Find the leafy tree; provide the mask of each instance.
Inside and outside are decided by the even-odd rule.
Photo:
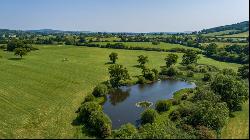
[[[197,63],[197,61],[199,58],[199,57],[196,51],[191,50],[187,50],[185,54],[183,55],[182,60],[182,64],[185,65],[192,64],[193,63]]]
[[[247,65],[244,65],[238,68],[238,75],[244,79],[250,78],[249,77],[249,64],[245,64]]]
[[[14,55],[19,55],[22,59],[23,56],[27,54],[28,50],[27,52],[27,49],[23,48],[15,48],[14,53]]]
[[[152,44],[155,45],[159,45],[161,43],[158,41],[153,41]]]
[[[235,71],[232,69],[227,68],[223,69],[221,73],[225,75],[236,76],[237,75]]]
[[[160,74],[169,76],[170,77],[178,75],[178,73],[179,73],[177,68],[173,66],[171,66],[168,68],[164,67],[164,69],[163,67],[160,73]]]
[[[141,120],[142,122],[140,123],[144,124],[149,123],[153,123],[158,115],[158,113],[153,109],[148,109],[144,111],[141,116]]]
[[[109,70],[110,78],[110,82],[113,87],[117,87],[121,85],[121,80],[125,80],[130,79],[129,73],[128,73],[127,69],[123,67],[124,66],[117,64],[113,64],[115,65],[111,65],[108,70]]]
[[[78,116],[81,120],[82,121],[86,121],[84,122],[88,121],[89,118],[92,112],[97,111],[102,111],[102,106],[100,105],[96,102],[87,102],[85,103],[80,106]]]
[[[7,47],[7,51],[13,51],[17,48],[23,48],[24,44],[22,41],[16,39],[12,39],[12,40],[8,42]]]
[[[112,61],[113,64],[115,64],[117,59],[118,59],[118,54],[114,52],[113,52],[109,55],[110,61]]]
[[[210,73],[205,73],[203,78],[201,79],[204,81],[210,81],[212,76],[211,75]]]
[[[143,75],[143,77],[147,80],[153,81],[157,78],[158,74],[158,71],[156,70],[150,70],[149,68],[143,67],[142,71]]]
[[[135,126],[129,123],[126,124],[121,126],[118,130],[114,131],[114,138],[117,139],[132,139],[133,137],[137,132],[137,130]]]
[[[89,123],[89,126],[95,130],[96,135],[101,136],[99,137],[104,138],[110,136],[112,131],[112,124],[110,118],[105,114],[101,111],[95,111],[93,112],[92,112],[89,118],[88,125]]]
[[[157,107],[155,108],[158,112],[162,112],[167,111],[169,110],[172,104],[170,100],[161,100],[157,101],[155,106]]]
[[[232,111],[240,110],[241,108],[241,104],[248,99],[248,89],[243,81],[240,81],[235,78],[235,77],[227,75],[217,74],[211,84],[211,88],[214,92],[215,93],[221,96],[221,100],[227,103],[229,109]]]
[[[217,53],[217,49],[218,47],[216,43],[210,43],[205,49],[205,51],[206,55],[211,56]]]
[[[178,59],[178,55],[171,53],[170,55],[169,53],[165,59],[167,68],[168,67],[171,67],[169,66],[176,64]]]
[[[145,64],[149,61],[147,56],[140,55],[139,54],[137,62],[138,60],[140,67],[144,67]]]
[[[106,96],[108,92],[108,87],[104,84],[101,84],[97,85],[94,89],[92,93],[95,97],[99,97]]]
[[[95,100],[95,96],[92,94],[90,94],[86,96],[84,100],[84,102],[88,102],[93,101]]]

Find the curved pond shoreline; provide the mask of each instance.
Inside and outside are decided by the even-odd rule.
[[[149,108],[154,108],[157,101],[163,99],[168,99],[172,98],[174,93],[182,89],[189,88],[194,88],[196,87],[195,83],[192,83],[173,79],[169,79],[167,80],[163,80],[157,81],[153,83],[147,84],[142,85],[138,84],[130,86],[123,86],[113,91],[107,96],[107,100],[106,101],[103,105],[103,111],[109,116],[112,121],[112,125],[114,129],[119,128],[122,124],[131,123],[137,126],[138,126],[141,113],[146,109],[144,108],[138,107],[137,108],[136,103],[143,101],[153,102],[152,103],[154,104]]]

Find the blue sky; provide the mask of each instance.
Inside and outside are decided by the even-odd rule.
[[[29,29],[45,29],[43,28],[66,30],[95,31],[126,32],[169,32],[190,31],[199,30],[216,26],[235,23],[243,21],[249,20],[249,0],[0,0],[0,28],[15,29],[20,29],[24,30]]]

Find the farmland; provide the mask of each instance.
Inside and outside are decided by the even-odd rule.
[[[149,67],[159,69],[160,66],[165,65],[164,59],[168,53],[166,52],[153,52],[130,50],[119,50],[99,48],[94,48],[59,45],[37,45],[38,50],[32,52],[23,59],[18,59],[12,53],[0,50],[0,54],[3,58],[0,58],[0,98],[1,100],[0,105],[1,109],[0,114],[0,138],[85,138],[89,137],[86,133],[82,133],[82,128],[79,126],[73,126],[71,123],[76,116],[75,112],[77,108],[83,100],[86,95],[89,94],[97,83],[108,79],[108,55],[112,52],[118,52],[118,59],[117,63],[126,66],[129,72],[132,77],[142,72],[137,67],[137,55],[145,55],[149,57]],[[221,69],[226,68],[231,68],[236,71],[240,65],[236,64],[216,61],[212,59],[201,56],[198,62],[200,64],[206,64],[213,65]],[[169,44],[161,43],[159,47],[174,47]],[[144,43],[143,46],[147,47],[151,45],[150,43]],[[129,45],[141,45],[137,43],[129,43]],[[237,116],[231,122],[237,122]],[[181,57],[182,53],[176,53]],[[66,57],[68,61],[63,61]],[[181,62],[180,58],[177,62]]]

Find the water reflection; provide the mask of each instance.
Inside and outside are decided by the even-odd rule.
[[[117,128],[121,126],[121,125],[129,122],[135,125],[138,125],[141,113],[145,110],[144,108],[140,108],[136,107],[136,103],[142,101],[148,101],[154,103],[152,104],[154,105],[149,108],[154,108],[156,102],[161,99],[168,99],[172,97],[174,92],[184,88],[194,88],[196,84],[182,81],[174,80],[166,80],[162,81],[158,81],[154,83],[142,85],[136,85],[124,87],[122,87],[119,89],[115,90],[108,95],[106,101],[103,105],[103,109],[105,113],[109,116],[112,121],[112,124],[113,128]]]
[[[121,89],[117,89],[117,90],[111,92],[109,96],[109,100],[111,104],[115,106],[117,104],[125,100],[129,95],[130,89],[126,90],[125,91]]]

